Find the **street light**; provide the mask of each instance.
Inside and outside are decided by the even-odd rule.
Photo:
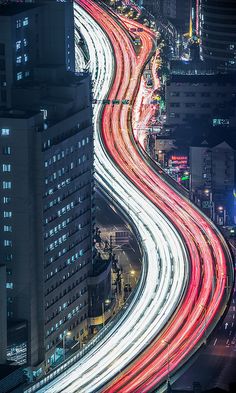
[[[105,305],[109,305],[111,302],[111,300],[109,299],[105,299],[104,303],[103,301],[102,304],[102,322],[104,328],[105,325]]]
[[[63,362],[65,359],[66,346],[65,348],[66,341],[66,337],[67,337],[71,336],[71,332],[69,330],[68,332],[64,332],[63,335],[62,339],[63,347]]]

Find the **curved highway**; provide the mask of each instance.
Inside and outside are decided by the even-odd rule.
[[[51,381],[49,375],[41,384],[37,384],[25,391],[29,393],[37,390],[41,386],[40,392],[134,392],[151,392],[157,385],[161,390],[168,376],[176,376],[177,372],[200,346],[215,326],[226,307],[230,293],[225,289],[226,284],[231,285],[233,276],[230,255],[224,240],[208,219],[168,184],[149,164],[145,157],[141,156],[134,141],[131,127],[132,105],[97,105],[94,109],[95,135],[95,157],[96,176],[100,185],[127,213],[138,229],[144,250],[143,270],[138,287],[129,305],[117,319],[104,328],[106,332],[96,344],[90,343],[91,349],[83,358]],[[95,99],[101,100],[105,98],[134,101],[140,81],[143,67],[154,47],[154,34],[145,27],[140,34],[142,45],[136,53],[126,28],[96,3],[91,1],[79,0],[80,7],[76,6],[76,22],[88,46],[90,58],[90,66],[93,74]]]

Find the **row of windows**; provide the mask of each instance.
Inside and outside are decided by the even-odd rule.
[[[65,268],[72,263],[73,263],[77,260],[83,255],[82,252],[84,251],[80,250],[80,252],[77,252],[70,257],[65,261],[63,266],[56,267],[54,270],[47,274],[46,279],[46,281],[53,277],[56,274]],[[86,263],[85,260],[83,264],[84,265],[80,264],[78,266],[79,270],[80,269],[87,264]]]
[[[16,22],[16,27],[17,29],[22,27],[23,25],[23,27],[27,26],[29,22],[29,18],[27,17],[26,17],[22,19],[17,19]]]
[[[179,107],[184,105],[187,108],[191,108],[197,106],[203,108],[210,108],[211,106],[211,104],[209,103],[203,103],[198,105],[197,103],[193,102],[194,103],[189,102],[187,103],[181,103],[183,104],[177,103],[172,103],[171,102],[170,107],[175,108],[179,108]]]
[[[87,274],[85,273],[83,273],[85,274],[75,281],[61,292],[60,292],[59,296],[57,295],[56,297],[51,299],[50,304],[48,307],[52,306],[55,303],[61,298],[71,291],[83,281],[87,278]],[[69,276],[68,274],[63,276],[63,278],[52,285],[51,286],[50,288],[47,288],[47,296],[67,280],[77,274],[79,270],[79,268],[77,265],[74,271],[74,269],[70,272]]]
[[[4,247],[12,247],[12,240],[5,240],[3,241]]]
[[[5,172],[11,172],[11,164],[3,164],[2,167],[2,171]]]
[[[56,226],[53,228],[48,231],[50,232],[46,232],[45,237],[45,239],[54,235],[61,231],[62,229],[66,227],[69,222],[71,221],[71,217],[68,218],[61,223],[60,223]]]
[[[62,319],[64,320],[61,320],[53,326],[52,326],[50,330],[47,330],[46,335],[46,337],[50,336],[54,331],[58,330],[59,327],[68,320],[69,320],[84,307],[87,305],[86,299],[83,304],[81,304],[74,309],[73,308],[72,312],[68,313],[69,314]]]
[[[12,216],[12,212],[10,211],[4,211],[3,213],[3,217],[6,218],[11,218]]]
[[[4,225],[3,230],[4,228],[4,232],[12,232],[12,226],[10,225]]]
[[[74,294],[73,293],[73,297],[69,299],[69,300],[65,302],[56,309],[51,315],[47,317],[47,322],[48,322],[53,319],[53,318],[59,314],[69,306],[76,300],[87,292],[87,288],[86,286],[78,292]],[[46,309],[44,310],[47,310],[52,305],[48,302],[46,302]]]
[[[57,247],[63,243],[67,240],[69,236],[69,231],[68,233],[63,235],[52,243],[49,244],[46,248],[46,252],[52,251],[53,249]]]
[[[76,144],[71,146],[69,149],[69,147],[64,150],[60,151],[58,154],[54,154],[52,157],[45,161],[44,165],[47,167],[51,165],[57,161],[59,161],[67,155],[72,153],[76,150],[74,149],[79,149],[83,146],[84,146],[89,143],[89,137],[87,137],[83,139]]]
[[[84,237],[76,238],[77,239],[68,244],[66,248],[60,249],[60,251],[56,254],[54,254],[54,256],[49,258],[47,261],[46,267],[47,265],[55,261],[65,254],[65,253],[69,252],[77,246],[83,241],[87,239],[90,235],[89,234],[85,234]]]
[[[51,188],[46,191],[44,196],[47,197],[60,189],[64,187],[72,181],[77,178],[82,176],[83,175],[87,174],[88,176],[86,177],[89,177],[90,171],[90,169],[85,168],[84,170],[80,171],[81,172],[77,175],[69,178],[64,181],[64,180],[60,183],[54,186],[54,188]],[[80,188],[80,189],[87,185],[91,184],[91,183],[90,179],[88,182],[81,182],[79,186],[74,186],[74,191],[71,190],[70,194],[76,191]],[[69,194],[69,193],[67,194],[68,196]],[[66,195],[65,193],[64,195]],[[73,184],[72,185],[73,187]]]
[[[75,162],[71,162],[67,167],[63,167],[61,168],[56,172],[55,172],[49,176],[45,179],[45,183],[46,185],[50,183],[50,182],[54,182],[57,178],[59,178],[65,174],[68,173],[76,167],[77,167],[82,163],[84,163],[88,158],[89,160],[89,155],[87,155],[83,154],[82,158],[78,158]]]
[[[173,97],[178,97],[183,94],[186,96],[184,97],[195,97],[196,95],[200,95],[202,97],[210,97],[211,95],[211,93],[207,92],[186,92],[181,94],[180,92],[170,92],[170,96]],[[224,94],[224,98],[226,95],[225,93],[214,93],[214,97],[217,94],[218,97],[222,97],[222,94]]]

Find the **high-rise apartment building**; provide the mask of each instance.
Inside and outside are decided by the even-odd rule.
[[[201,21],[200,26],[201,48],[201,55],[204,60],[212,60],[220,70],[227,71],[236,70],[236,2],[232,0],[227,0],[223,1],[217,0],[201,0]]]
[[[5,54],[12,54],[10,68],[5,68],[5,75],[10,74],[6,88],[9,92],[9,97],[0,114],[0,131],[1,145],[0,158],[1,236],[0,292],[3,296],[1,302],[4,307],[0,319],[0,335],[1,361],[11,360],[23,364],[27,358],[28,364],[38,369],[44,366],[48,367],[60,357],[66,345],[66,335],[70,331],[70,340],[81,340],[87,333],[88,301],[88,277],[92,268],[93,182],[93,142],[90,75],[84,74],[76,75],[72,73],[74,61],[71,56],[74,50],[73,38],[63,27],[68,24],[73,31],[73,18],[68,21],[69,9],[74,4],[52,3],[40,6],[14,5],[5,6],[0,16],[5,22],[3,45]],[[30,75],[25,78],[24,69],[18,70],[16,42],[20,41],[19,56],[24,57],[24,41],[27,37],[25,29],[32,24],[32,33],[28,36]],[[62,48],[52,48],[52,40],[53,26],[59,26],[64,14],[65,21],[58,37],[64,36]],[[12,33],[13,29],[20,29],[19,37]],[[17,73],[23,72],[18,84]],[[35,57],[31,63],[30,49]],[[26,19],[28,24],[22,24]]]
[[[0,46],[0,107],[11,107],[11,88],[13,84],[17,85],[33,79],[34,67],[40,65],[60,65],[73,72],[75,68],[74,42],[73,21],[73,4],[51,2],[39,5],[33,4],[18,4],[14,3],[1,5],[0,12],[0,23],[1,27]]]

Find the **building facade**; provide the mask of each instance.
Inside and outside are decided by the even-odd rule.
[[[166,85],[166,105],[167,125],[171,127],[187,124],[187,123],[194,124],[195,121],[204,121],[206,125],[211,125],[216,126],[220,124],[232,127],[236,125],[235,103],[236,97],[236,79],[234,75],[225,75],[221,74],[211,75],[179,75],[171,75]]]
[[[190,146],[190,171],[191,175],[190,180],[190,189],[193,199],[207,212],[210,217],[220,225],[227,225],[234,223],[234,200],[235,178],[235,148],[226,142],[215,143],[204,140],[201,144]]]
[[[51,2],[39,5],[33,4],[6,4],[1,6],[0,13],[1,36],[0,37],[0,108],[8,107],[12,107],[11,94],[12,85],[18,85],[33,79],[34,75],[34,67],[45,64],[50,65],[59,65],[71,71],[75,70],[74,36],[73,27],[73,4],[57,3]],[[55,44],[55,36],[60,44]],[[51,23],[52,19],[54,23]]]
[[[26,363],[35,368],[36,375],[64,356],[68,341],[79,347],[88,330],[88,277],[92,269],[94,207],[93,202],[93,136],[91,99],[91,79],[89,74],[83,73],[76,76],[73,72],[73,61],[67,61],[73,53],[74,44],[68,48],[69,33],[62,27],[64,42],[63,50],[53,49],[49,34],[53,33],[50,23],[49,15],[56,19],[55,24],[59,28],[61,19],[66,18],[64,3],[38,6],[29,7],[23,4],[19,13],[20,5],[6,6],[4,15],[0,13],[1,17],[8,19],[5,30],[9,31],[16,28],[15,21],[20,20],[22,32],[17,40],[24,44],[24,29],[32,23],[49,28],[48,48],[43,48],[44,57],[40,56],[32,63],[29,77],[23,77],[18,84],[16,78],[18,72],[16,63],[15,36],[3,41],[5,53],[12,53],[10,69],[5,69],[12,77],[6,87],[9,91],[9,98],[3,106],[0,116],[1,153],[0,158],[1,180],[1,240],[0,293],[5,294],[0,302],[5,306],[0,321],[0,331],[1,362],[12,361],[22,364]],[[43,45],[38,45],[38,40],[46,45],[46,30],[43,35],[35,25],[35,31],[39,31],[39,39],[36,33],[31,35],[29,44],[41,50]],[[51,12],[54,6],[59,8],[58,14]],[[24,19],[28,18],[28,25],[23,26]]]
[[[236,2],[232,0],[220,1],[222,0],[201,0],[201,17],[200,28],[201,50],[201,55],[204,60],[209,60],[214,61],[217,67],[222,70],[227,71],[236,70]]]

